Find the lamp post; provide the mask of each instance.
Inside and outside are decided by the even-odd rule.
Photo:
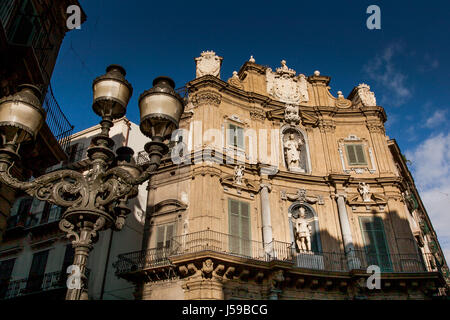
[[[56,205],[67,208],[63,214],[59,224],[60,229],[71,239],[75,252],[73,265],[79,268],[81,283],[68,288],[66,300],[87,300],[87,281],[85,273],[88,256],[98,238],[98,232],[111,228],[119,231],[124,225],[126,216],[130,211],[125,204],[138,193],[138,186],[148,180],[150,176],[159,166],[161,159],[169,150],[165,141],[178,126],[181,115],[184,109],[184,101],[174,90],[175,85],[172,79],[165,77],[158,77],[153,82],[153,87],[142,94],[139,99],[141,118],[140,129],[150,140],[145,146],[150,162],[146,169],[137,166],[132,157],[133,149],[126,147],[120,147],[113,153],[114,141],[108,136],[114,120],[124,116],[128,102],[132,94],[132,87],[125,78],[126,72],[121,66],[111,65],[106,70],[106,74],[95,79],[93,83],[93,111],[102,118],[100,122],[101,132],[92,138],[90,146],[87,151],[91,164],[88,171],[83,174],[74,170],[63,169],[43,175],[29,182],[21,181],[11,175],[9,170],[20,157],[18,152],[21,144],[33,142],[44,122],[46,114],[40,103],[40,92],[35,86],[24,85],[18,93],[0,99],[0,133],[2,140],[0,151],[0,181],[14,188],[24,191],[29,195]]]

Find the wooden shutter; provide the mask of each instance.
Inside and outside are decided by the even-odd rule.
[[[3,261],[0,262],[0,299],[4,298],[8,289],[9,284],[11,276],[15,262],[15,258]]]
[[[250,219],[250,215],[249,204],[245,202],[241,202],[236,200],[229,199],[229,222],[230,244],[230,248],[231,252],[246,255],[250,255],[251,246]]]
[[[249,204],[244,202],[240,202],[241,214],[241,254],[243,254],[247,256],[250,256],[251,249],[250,234],[250,223]]]
[[[167,248],[169,248],[171,244],[171,240],[173,236],[173,232],[174,226],[172,223],[171,225],[167,225],[166,228],[165,246]]]
[[[45,250],[34,254],[33,257],[32,263],[29,274],[27,284],[27,290],[32,291],[37,291],[41,289],[42,282],[44,277],[45,270],[47,262],[49,250]]]
[[[237,147],[243,149],[244,149],[244,129],[240,127],[237,127]]]
[[[355,152],[357,159],[358,164],[367,164],[367,160],[366,162],[363,146],[364,145],[354,145],[355,151]]]
[[[367,261],[368,265],[378,265],[383,272],[388,272],[392,271],[392,266],[390,258],[389,252],[382,220],[380,217],[360,217],[360,224],[364,242]]]
[[[348,163],[350,165],[363,165],[367,164],[367,162],[365,156],[363,145],[359,144],[348,144],[344,147],[346,147]]]
[[[164,240],[165,226],[159,226],[157,227],[156,240],[156,246],[157,248],[161,248],[164,247]]]
[[[353,165],[357,163],[356,152],[355,153],[354,145],[346,145],[347,155],[349,163],[349,165]]]
[[[237,145],[235,143],[236,130],[236,126],[232,124],[229,124],[228,129],[228,144],[232,146],[233,146]]]
[[[238,201],[229,199],[229,222],[230,244],[230,248],[231,252],[235,253],[239,253],[240,249],[239,241],[240,233],[239,209],[239,203]]]

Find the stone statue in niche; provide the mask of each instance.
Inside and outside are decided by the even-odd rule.
[[[304,144],[302,140],[299,135],[291,131],[283,136],[283,146],[285,158],[287,166],[290,171],[301,172],[305,172],[305,168],[301,165],[301,148]]]
[[[298,247],[300,251],[304,251],[311,252],[311,235],[312,229],[311,225],[306,220],[305,208],[300,206],[299,211],[299,215],[295,222],[295,239]]]
[[[240,185],[242,184],[242,180],[244,175],[245,166],[243,165],[239,165],[235,167],[234,177],[234,181],[235,183]]]
[[[369,202],[371,201],[370,186],[364,182],[360,182],[358,186],[358,190],[362,197],[364,202]]]

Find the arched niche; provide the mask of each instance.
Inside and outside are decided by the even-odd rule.
[[[311,174],[311,165],[309,149],[309,142],[306,133],[301,128],[293,126],[286,124],[281,129],[280,133],[281,153],[283,157],[283,163],[287,170],[293,172]],[[292,133],[297,141],[301,141],[300,151],[300,155],[299,168],[289,168],[286,157],[285,148],[285,142],[289,139]]]
[[[295,220],[298,216],[300,207],[303,207],[305,210],[305,217],[307,221],[312,227],[311,234],[311,248],[312,252],[317,253],[322,253],[322,247],[320,235],[319,221],[318,216],[314,209],[308,204],[297,201],[292,204],[291,205],[288,210],[288,214],[290,233],[290,237],[292,245],[298,249],[296,243],[294,235],[294,226]]]

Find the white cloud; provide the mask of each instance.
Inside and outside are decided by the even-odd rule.
[[[394,44],[387,47],[382,54],[377,55],[366,64],[363,68],[369,79],[374,80],[376,84],[377,84],[383,88],[383,92],[381,93],[382,99],[382,103],[391,105],[398,106],[406,102],[411,96],[411,91],[405,84],[407,76],[398,69],[393,60],[394,56],[395,56],[402,52],[401,46],[397,44]]]
[[[420,193],[423,202],[439,239],[439,241],[446,257],[447,262],[450,262],[450,133],[444,134],[440,134],[426,139],[422,144],[417,146],[416,148],[405,153],[407,159],[412,161],[412,167],[414,178]]]
[[[447,110],[442,109],[438,109],[427,119],[424,125],[425,127],[429,128],[433,128],[446,121]]]
[[[424,56],[424,60],[423,64],[418,67],[418,70],[421,72],[426,72],[431,71],[438,68],[440,64],[439,65],[439,60],[430,56],[430,54],[426,53]]]

